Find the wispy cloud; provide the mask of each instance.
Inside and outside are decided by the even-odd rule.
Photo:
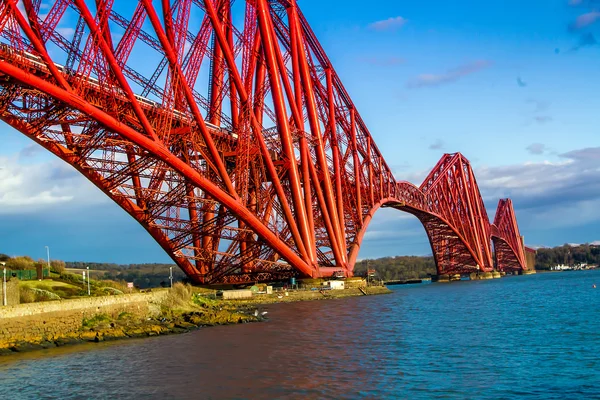
[[[478,168],[475,172],[483,194],[488,201],[511,196],[517,208],[529,210],[526,212],[544,216],[552,215],[557,224],[575,224],[570,218],[575,218],[578,223],[588,223],[595,220],[600,220],[600,170],[598,166],[600,162],[600,147],[579,149],[558,155],[563,161],[516,164],[510,166],[487,168]],[[570,210],[566,215],[561,215],[560,210]],[[581,216],[577,214],[577,208],[581,208]]]
[[[582,29],[591,25],[595,23],[600,20],[600,12],[596,11],[592,11],[581,15],[577,17],[575,21],[569,26],[571,30],[577,30]]]
[[[445,144],[441,139],[436,139],[436,141],[432,144],[429,147],[430,150],[439,150],[444,148]]]
[[[544,124],[552,121],[554,119],[550,116],[546,115],[537,115],[539,116],[535,116],[534,119],[537,123],[542,124]]]
[[[546,146],[544,144],[540,143],[534,143],[530,145],[525,149],[531,154],[538,155],[539,155],[543,154],[546,150]]]
[[[548,102],[536,99],[531,98],[526,100],[526,103],[535,105],[534,106],[534,112],[536,113],[540,113],[545,111],[549,109],[550,103]]]
[[[75,31],[73,28],[69,27],[60,27],[56,28],[56,32],[57,32],[66,38],[72,38],[75,32]]]
[[[586,33],[581,35],[579,38],[577,45],[576,45],[569,51],[577,51],[583,48],[596,46],[599,44],[598,41],[593,33],[589,32]]]
[[[389,18],[388,19],[374,22],[369,25],[370,28],[379,31],[392,30],[399,29],[407,23],[406,19],[400,16]]]
[[[44,149],[39,145],[37,143],[33,143],[22,149],[19,153],[19,157],[25,157],[23,158],[31,157],[35,155]]]
[[[422,74],[408,81],[406,85],[409,88],[418,88],[435,86],[455,82],[462,78],[492,66],[492,62],[487,60],[479,60],[466,64],[465,64],[450,70],[445,73],[439,74]]]

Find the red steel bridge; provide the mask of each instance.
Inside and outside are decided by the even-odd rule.
[[[319,277],[342,273],[351,277],[365,232],[377,208],[390,207],[413,214],[422,222],[429,238],[439,274],[526,270],[524,248],[510,200],[501,200],[493,225],[489,220],[469,161],[460,154],[445,154],[420,186],[396,180],[295,0],[57,0],[43,6],[41,0],[1,0],[0,5],[0,119],[74,167],[141,224],[195,283],[222,283],[276,280],[293,276]]]

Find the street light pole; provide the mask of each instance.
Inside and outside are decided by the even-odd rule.
[[[47,251],[47,264],[49,270],[50,268],[50,255],[49,246],[45,246],[45,247]]]
[[[173,268],[171,265],[170,270],[170,277],[169,275],[170,282],[170,286],[172,289],[173,285]]]
[[[7,292],[6,273],[7,275],[6,267],[4,267],[3,270],[3,306],[7,306]]]
[[[47,251],[47,260],[48,274],[50,274],[50,255],[49,246],[45,246],[45,247]],[[42,280],[44,276],[42,269]]]
[[[89,266],[85,268],[87,268],[87,280],[88,292],[88,296],[90,296],[90,275]]]

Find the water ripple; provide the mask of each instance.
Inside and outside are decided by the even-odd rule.
[[[270,321],[266,323],[204,329],[188,334],[140,340],[50,350],[0,359],[0,399],[118,399],[159,398],[186,399],[296,399],[300,398],[367,399],[403,398],[420,399],[487,399],[510,398],[546,399],[582,399],[599,398],[600,368],[600,290],[592,290],[592,283],[600,283],[600,271],[575,273],[548,274],[488,281],[412,286],[395,289],[393,295],[268,306]]]

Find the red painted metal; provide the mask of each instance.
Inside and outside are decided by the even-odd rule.
[[[492,227],[491,236],[494,244],[496,263],[496,267],[499,271],[510,272],[519,271],[528,269],[525,252],[525,248],[522,236],[520,234],[511,199],[500,199],[498,205],[496,215]]]
[[[108,0],[55,0],[50,9],[40,11],[39,2],[7,0],[0,3],[0,118],[73,166],[138,221],[193,281],[200,283],[250,282],[300,276],[320,277],[338,270],[351,277],[365,230],[378,207],[392,207],[415,214],[425,226],[440,273],[463,273],[493,269],[491,241],[493,229],[499,269],[511,269],[509,247],[518,259],[518,231],[512,210],[491,228],[470,165],[461,154],[445,155],[420,187],[404,182],[397,182],[295,0],[246,0],[244,19],[235,18],[233,0],[141,0],[136,3]]]

